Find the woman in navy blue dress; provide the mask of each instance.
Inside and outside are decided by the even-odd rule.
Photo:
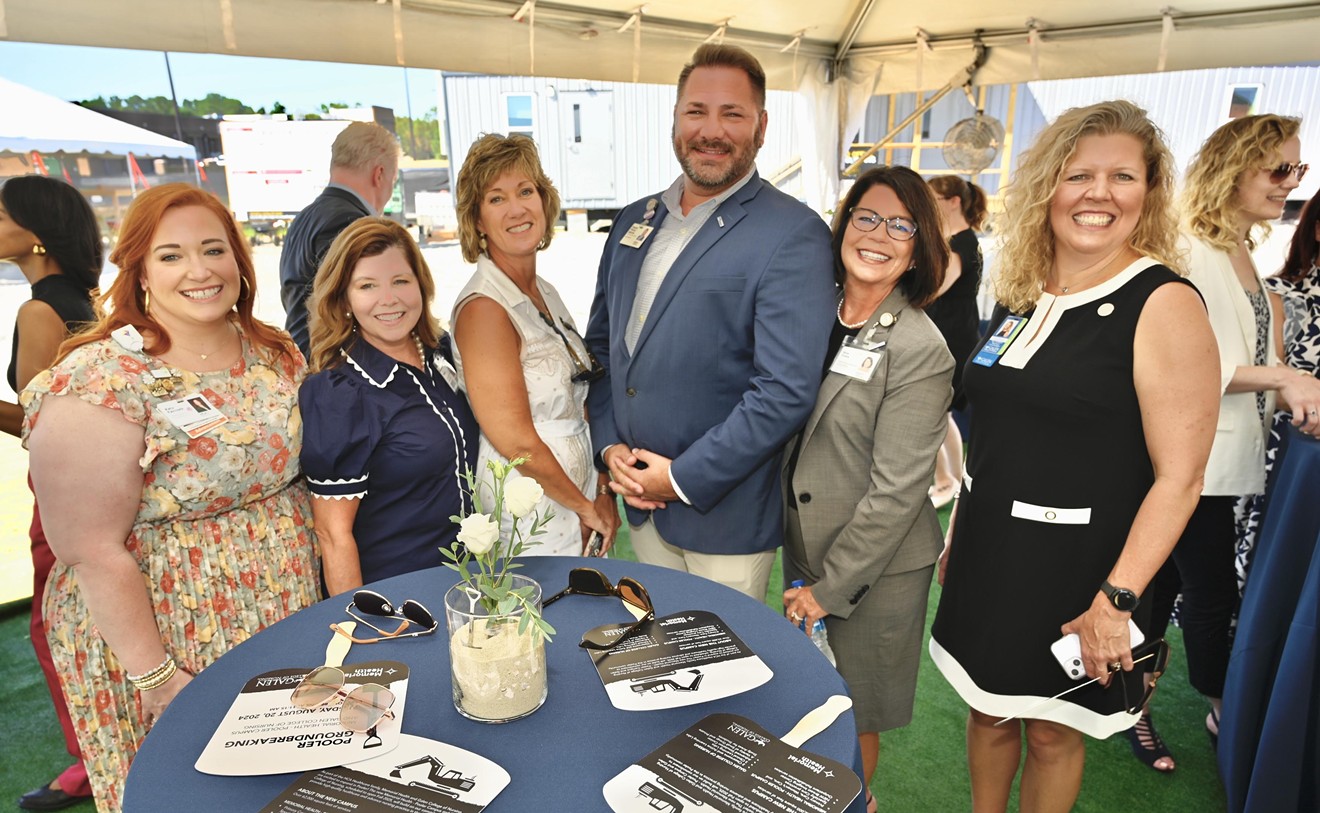
[[[440,348],[442,333],[428,306],[435,292],[431,273],[414,241],[400,225],[382,218],[362,218],[343,231],[331,247],[316,276],[310,312],[311,376],[302,384],[299,400],[305,430],[301,459],[309,483],[328,594],[338,594],[379,579],[443,564],[439,549],[453,544],[459,527],[449,517],[471,511],[461,476],[476,465],[479,429],[464,397],[457,392],[457,375]]]

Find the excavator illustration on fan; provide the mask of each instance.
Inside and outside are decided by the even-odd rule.
[[[402,772],[407,769],[424,764],[429,764],[428,781],[409,781],[409,787],[416,787],[458,800],[460,792],[470,792],[475,786],[475,780],[464,776],[457,770],[444,770],[444,764],[434,757],[428,755],[395,767],[389,774],[394,778],[402,778]]]
[[[663,813],[682,813],[685,809],[685,804],[700,807],[704,806],[703,802],[698,801],[680,792],[672,785],[657,777],[654,782],[645,782],[639,788],[639,795],[646,799],[648,806]]]
[[[657,676],[630,681],[630,688],[635,693],[641,694],[649,692],[657,693],[669,690],[679,692],[696,692],[705,676],[699,669],[686,670],[691,676],[685,684],[674,679],[678,674],[672,671]]]

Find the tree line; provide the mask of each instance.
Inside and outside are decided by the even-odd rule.
[[[417,119],[395,115],[395,128],[405,154],[420,160],[444,157],[436,108],[432,107],[423,117]],[[217,93],[210,93],[202,99],[184,99],[179,102],[179,114],[184,116],[205,117],[245,114],[272,115],[290,113],[278,100],[268,109],[264,107],[253,108],[236,99]],[[76,102],[80,106],[92,109],[174,115],[174,105],[170,98],[159,95],[148,97],[135,94],[127,97],[113,96],[108,97],[101,96]],[[341,102],[332,102],[318,106],[321,113],[308,113],[295,117],[304,120],[321,120],[334,109],[347,109],[351,105]]]

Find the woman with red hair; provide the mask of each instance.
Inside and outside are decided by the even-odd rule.
[[[225,207],[209,194],[179,183],[145,191],[130,207],[111,261],[120,271],[100,303],[102,315],[90,330],[65,343],[53,368],[36,376],[22,394],[31,475],[56,563],[50,575],[44,608],[48,642],[76,727],[99,811],[117,811],[130,762],[153,723],[193,675],[253,633],[318,600],[319,575],[308,494],[298,475],[301,427],[296,398],[304,362],[287,336],[253,319],[254,269],[245,241]]]

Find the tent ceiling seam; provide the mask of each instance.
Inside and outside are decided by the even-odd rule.
[[[1175,11],[1171,14],[1175,28],[1182,29],[1246,26],[1279,22],[1289,22],[1309,17],[1320,17],[1320,1],[1297,4],[1241,8],[1213,12],[1185,13]],[[1164,27],[1164,14],[1147,17],[1107,22],[1052,27],[1040,24],[1037,30],[1042,41],[1061,40],[1103,36],[1114,37],[1147,33],[1160,34]],[[928,45],[937,51],[972,47],[978,39],[988,45],[1014,45],[1026,42],[1033,29],[1025,25],[1020,28],[928,36]],[[915,51],[917,46],[910,39],[875,43],[861,43],[850,49],[847,56],[881,56],[903,54]]]
[[[604,30],[618,28],[627,22],[632,12],[616,12],[581,6],[537,0],[538,25],[548,20]],[[520,0],[404,0],[403,5],[407,10],[425,13],[466,13],[490,17],[511,16],[521,4]],[[712,24],[659,17],[646,14],[646,36],[661,35],[700,42],[710,37]],[[779,49],[792,44],[797,36],[729,27],[724,36],[724,42]],[[828,41],[802,37],[799,46],[802,56],[833,59],[837,45]],[[363,3],[376,0],[358,0]]]

